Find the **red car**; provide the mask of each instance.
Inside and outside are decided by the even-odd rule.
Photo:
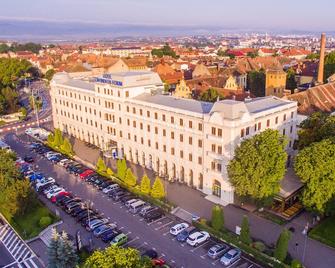
[[[83,179],[93,173],[94,173],[94,171],[90,169],[88,169],[86,170],[78,176],[80,176],[80,179]]]
[[[60,196],[68,196],[72,195],[68,192],[64,191],[62,193],[61,191],[58,195],[54,196],[50,199],[51,201],[51,202],[55,203]]]
[[[158,266],[162,266],[166,263],[165,260],[164,260],[161,258],[155,258],[157,259],[152,259],[152,264],[154,267]]]

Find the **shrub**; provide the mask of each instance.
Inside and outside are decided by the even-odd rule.
[[[286,230],[288,229],[283,229],[283,230],[279,237],[277,241],[276,248],[274,253],[274,257],[280,261],[284,261],[286,259],[288,248],[288,246],[291,235],[290,231]]]
[[[51,224],[52,222],[52,221],[51,217],[47,216],[43,216],[45,217],[41,217],[39,221],[39,225],[41,228],[45,228]]]
[[[293,260],[290,267],[293,268],[303,268],[303,265],[299,262],[301,261],[294,259],[296,260]]]
[[[261,252],[265,252],[266,248],[266,247],[264,243],[260,241],[257,241],[252,244],[253,247]]]
[[[224,226],[224,219],[223,210],[220,206],[216,205],[214,207],[213,205],[212,211],[211,226],[217,231],[221,230]]]

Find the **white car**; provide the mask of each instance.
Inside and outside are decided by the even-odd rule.
[[[47,177],[49,178],[42,179],[37,181],[35,188],[36,186],[36,190],[37,190],[41,187],[47,184],[51,183],[55,183],[55,179],[51,177]]]
[[[227,252],[221,257],[220,262],[226,266],[230,265],[230,264],[234,263],[240,259],[241,255],[241,250],[237,248],[233,248],[235,249],[232,249]]]
[[[46,195],[51,191],[52,191],[57,188],[61,188],[57,185],[51,185],[51,186],[44,190],[43,193],[45,195]]]
[[[187,223],[179,223],[181,224],[177,224],[170,228],[170,234],[174,235],[175,236],[177,235],[185,229],[189,227],[189,224]]]
[[[93,220],[86,226],[86,230],[91,231],[92,231],[96,228],[100,226],[109,222],[108,219],[104,218],[102,219],[97,219]]]
[[[68,162],[72,161],[68,159],[63,159],[61,160],[60,160],[58,164],[62,166],[65,166]]]
[[[108,194],[108,193],[117,189],[120,188],[118,184],[113,184],[108,186],[102,190],[104,192],[102,193]]]
[[[49,151],[45,153],[45,157],[49,159],[51,156],[61,155],[62,154],[53,151]]]
[[[202,231],[198,231],[193,233],[188,237],[186,241],[187,243],[188,244],[195,247],[204,242],[210,239],[210,236],[208,232]]]
[[[65,192],[65,189],[61,188],[57,188],[47,194],[47,198],[50,199],[55,196],[62,192]]]

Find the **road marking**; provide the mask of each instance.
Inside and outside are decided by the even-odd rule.
[[[170,231],[166,232],[162,235],[164,236],[168,235],[170,232]]]
[[[144,218],[142,218],[139,220],[140,222],[144,221]]]
[[[209,240],[205,242],[196,247],[189,251],[193,252],[198,249],[204,246],[210,242]]]
[[[175,261],[173,259],[169,262],[174,263],[175,263]]]
[[[202,254],[201,258],[205,259],[205,258],[207,255],[207,253],[203,255]]]
[[[125,246],[137,240],[139,240],[139,237],[135,237],[135,238],[129,241],[122,246]]]
[[[139,246],[135,248],[139,249],[138,250],[147,245],[149,244],[146,242],[143,243]]]
[[[132,231],[131,233],[130,231],[125,234],[126,235],[128,235],[132,233]]]
[[[226,267],[228,268],[232,267],[234,265],[242,259],[240,258],[238,259],[234,262],[232,263],[228,266]]]
[[[216,261],[212,262],[212,266],[213,264],[215,266],[220,260],[220,259],[219,257]]]
[[[159,258],[162,258],[166,256],[163,252],[161,255],[162,256],[157,257]]]
[[[167,217],[163,217],[161,218],[160,218],[147,224],[149,226],[164,219]],[[161,225],[161,222],[160,223]]]
[[[157,228],[155,228],[156,231],[161,229],[169,225],[175,221],[171,221]]]

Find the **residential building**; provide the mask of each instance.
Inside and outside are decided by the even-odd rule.
[[[51,95],[54,127],[87,142],[94,144],[102,149],[111,151],[112,155],[122,158],[126,156],[128,160],[154,170],[161,176],[170,180],[182,182],[194,187],[206,194],[208,199],[223,205],[234,202],[234,190],[229,182],[226,167],[233,155],[236,147],[242,141],[268,128],[277,129],[288,138],[287,152],[293,154],[293,143],[296,138],[296,128],[297,106],[296,102],[277,98],[272,96],[244,101],[224,100],[213,103],[202,102],[194,100],[162,95],[163,84],[157,73],[149,72],[123,72],[109,74],[92,82],[88,82],[72,79],[65,73],[57,73],[51,82]]]
[[[286,88],[286,78],[287,74],[281,69],[267,69],[265,75],[266,79],[265,84],[265,95],[268,96],[273,95],[279,97],[283,97],[285,88]]]

